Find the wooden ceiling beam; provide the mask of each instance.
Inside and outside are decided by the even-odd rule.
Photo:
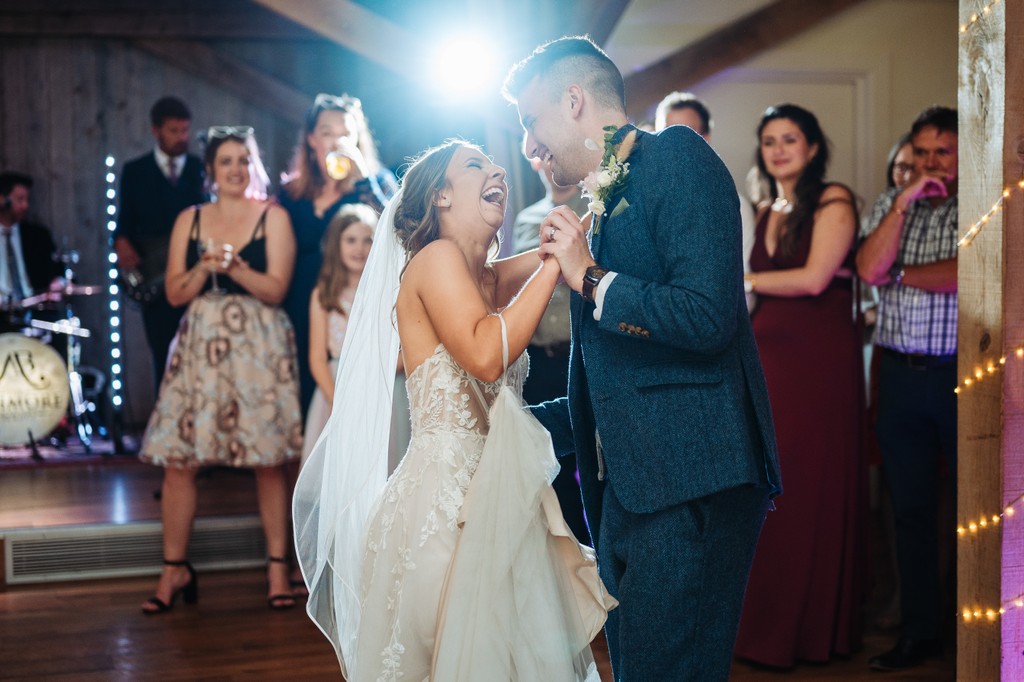
[[[306,40],[316,36],[306,28],[245,0],[221,0],[203,4],[193,0],[163,1],[141,12],[137,3],[116,2],[112,0],[79,0],[75,2],[47,0],[22,1],[0,0],[0,36],[37,38],[53,36],[58,37],[142,39],[159,38],[191,40],[212,39],[253,39]]]
[[[587,18],[582,32],[591,36],[595,43],[603,46],[614,30],[628,6],[631,0],[593,0],[584,14]]]
[[[773,48],[841,12],[866,0],[777,0],[771,4],[719,29],[672,54],[625,78],[627,104],[631,116],[642,116],[650,106],[658,102],[666,93],[686,88],[725,69],[742,62],[766,50]]]
[[[200,42],[168,40],[139,40],[132,43],[135,47],[149,53],[250,103],[271,112],[298,127],[304,124],[305,111],[310,101],[310,96],[243,62],[220,52]]]
[[[379,64],[400,75],[408,77],[410,63],[406,55],[411,51],[414,55],[420,40],[402,27],[350,0],[304,0],[300,2],[293,0],[251,0],[255,3],[273,11],[308,29],[334,41],[343,47]],[[406,49],[395,49],[399,45]]]

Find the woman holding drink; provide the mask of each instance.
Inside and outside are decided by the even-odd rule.
[[[288,489],[282,464],[298,456],[303,441],[298,401],[294,339],[290,323],[280,307],[294,266],[295,242],[286,212],[264,200],[265,177],[251,128],[211,127],[204,161],[215,201],[182,211],[171,234],[165,289],[171,306],[188,306],[174,341],[158,400],[144,437],[140,458],[165,468],[162,497],[164,567],[154,596],[141,606],[147,615],[169,611],[180,593],[188,604],[198,599],[197,576],[186,556],[196,505],[195,475],[201,466],[215,465],[254,468],[268,555],[268,604],[276,610],[295,606],[288,578]]]

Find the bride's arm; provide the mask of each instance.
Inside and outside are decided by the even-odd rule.
[[[486,381],[495,381],[501,376],[503,369],[500,321],[489,312],[461,251],[453,244],[445,240],[438,240],[425,247],[411,262],[405,276],[421,301],[436,335],[457,363],[477,378]],[[507,326],[510,362],[524,351],[545,310],[559,276],[559,268],[554,259],[548,259],[502,313]]]
[[[492,265],[496,276],[496,300],[499,306],[504,306],[514,298],[533,274],[537,271],[541,264],[541,260],[537,249],[532,249],[515,256],[494,261]]]

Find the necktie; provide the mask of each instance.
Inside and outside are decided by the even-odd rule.
[[[177,168],[175,162],[173,158],[168,158],[168,172],[167,176],[169,181],[172,186],[176,186],[178,182]]]
[[[13,242],[11,232],[4,232],[6,255],[6,261],[9,274],[11,289],[11,295],[14,299],[19,301],[25,298],[25,293],[21,281],[16,255],[14,251]]]

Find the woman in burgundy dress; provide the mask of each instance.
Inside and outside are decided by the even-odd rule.
[[[753,326],[769,390],[786,488],[765,522],[753,564],[735,653],[741,658],[775,667],[791,667],[799,661],[826,662],[831,655],[855,652],[860,643],[864,548],[863,499],[864,465],[861,453],[863,393],[861,342],[855,319],[852,276],[857,216],[854,196],[846,186],[823,181],[829,158],[828,144],[813,113],[786,103],[766,110],[759,125],[758,168],[777,195],[760,206],[747,289],[758,294]]]

